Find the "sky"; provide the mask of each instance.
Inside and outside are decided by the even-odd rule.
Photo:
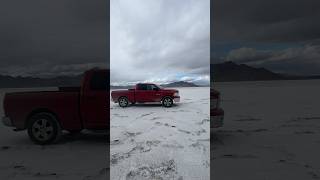
[[[264,67],[275,72],[296,75],[320,75],[320,69],[320,0],[243,0],[239,1],[231,0],[214,0],[212,4],[213,10],[211,16],[211,25],[213,36],[213,41],[211,41],[211,63],[218,63],[228,61],[247,64],[256,67]]]
[[[95,67],[109,68],[109,29],[107,21],[110,15],[111,25],[111,79],[113,83],[124,83],[142,81],[167,82],[175,80],[184,80],[205,83],[209,77],[208,52],[209,44],[209,26],[212,30],[211,53],[211,63],[230,61],[247,64],[257,67],[264,67],[276,72],[289,74],[308,75],[320,74],[320,0],[314,0],[216,0],[212,1],[211,24],[209,13],[209,0],[134,0],[111,0],[111,15],[107,9],[108,1],[94,0],[66,0],[62,1],[24,0],[2,1],[0,7],[0,74],[30,76],[50,76],[79,74],[88,69]]]
[[[175,81],[186,81],[198,84],[208,84],[210,79],[210,0],[151,0],[110,0],[110,63],[111,83],[114,85],[124,85],[133,84],[137,82],[152,82],[162,84],[169,83]]]
[[[106,20],[109,19],[109,9],[107,1],[95,0],[67,0],[59,1],[37,0],[19,0],[9,1],[1,1],[0,10],[0,73],[1,75],[46,77],[51,76],[79,74],[88,69],[96,67],[108,68],[109,60],[107,53],[109,49],[109,35],[109,28]]]

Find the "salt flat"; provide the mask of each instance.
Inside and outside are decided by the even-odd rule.
[[[108,150],[106,135],[87,132],[76,136],[69,136],[66,134],[62,140],[58,144],[43,146],[33,144],[29,139],[26,131],[14,132],[11,128],[5,127],[0,122],[0,179],[7,180],[15,179],[19,180],[50,179],[62,179],[69,180],[73,179],[78,180],[100,180],[98,179],[104,180],[107,178],[106,169],[108,166],[108,161],[107,156]],[[3,109],[2,105],[4,94],[5,92],[39,90],[51,90],[55,88],[37,89],[0,89],[0,117],[3,117]]]
[[[221,91],[223,100],[221,104],[225,111],[225,126],[212,133],[211,156],[212,160],[211,169],[213,172],[212,177],[216,180],[232,180],[236,179],[257,180],[264,179],[277,180],[284,179],[297,180],[320,179],[320,160],[319,156],[320,148],[320,100],[319,96],[320,88],[320,80],[308,80],[306,81],[278,81],[254,82],[216,83],[214,87]]]
[[[208,87],[200,88],[179,88],[181,98],[181,102],[170,108],[165,108],[160,105],[146,105],[140,104],[124,108],[119,107],[118,104],[110,103],[111,107],[110,156],[110,173],[111,179],[118,180],[126,179],[131,180],[169,179],[186,180],[208,180],[210,171],[210,132],[209,109],[210,96]]]

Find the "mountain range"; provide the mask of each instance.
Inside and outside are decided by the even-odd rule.
[[[320,75],[318,76],[303,76],[291,75],[276,73],[264,68],[257,68],[249,66],[245,64],[237,64],[233,62],[229,61],[217,64],[211,64],[211,70],[210,75],[213,80],[213,81],[220,82],[241,81],[256,81],[277,80],[299,80],[316,79],[320,79]]]
[[[17,88],[38,87],[53,87],[74,86],[79,86],[82,78],[82,75],[70,76],[59,76],[52,78],[44,78],[30,77],[26,77],[16,76],[18,77],[6,76],[0,75],[0,88]]]
[[[257,68],[249,66],[245,64],[237,64],[233,62],[230,61],[216,64],[211,64],[211,70],[210,74],[212,79],[216,82],[244,81],[255,81],[278,80],[295,80],[316,79],[320,79],[320,75],[318,76],[301,76],[287,75],[276,73],[264,68]],[[83,75],[80,74],[75,76],[59,76],[52,78],[23,77],[19,76],[16,77],[4,75],[0,75],[0,88],[14,88],[37,87],[54,87],[75,86],[79,86]],[[195,87],[199,86],[191,82],[179,81],[166,84],[162,84],[161,86],[166,87]],[[111,86],[111,89],[127,89],[133,86]]]
[[[170,87],[199,87],[199,86],[193,83],[189,82],[181,81],[177,81],[179,82],[174,82],[166,84],[160,84],[160,86],[169,88]],[[114,89],[129,89],[133,87],[131,86],[112,86],[109,88]]]
[[[0,88],[18,88],[39,87],[54,87],[79,86],[83,75],[81,73],[80,75],[72,76],[59,76],[52,78],[47,78],[27,77],[23,77],[19,76],[15,77],[11,76],[6,76],[0,75]],[[193,83],[182,81],[177,81],[179,82],[174,82],[166,84],[162,84],[161,86],[166,87],[195,87],[199,86]],[[111,86],[111,89],[128,89],[132,87],[133,86]]]

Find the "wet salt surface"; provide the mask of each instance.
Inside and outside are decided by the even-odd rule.
[[[209,98],[209,88],[204,88],[183,88],[179,89],[181,100],[177,105],[170,108],[165,108],[160,105],[144,105],[140,104],[121,109],[117,104],[111,103],[111,110],[110,157],[110,173],[111,179],[147,180],[152,179],[175,179],[179,180],[188,179],[206,180],[210,178],[210,143]]]
[[[263,179],[270,179],[274,180],[287,179],[298,180],[305,179],[320,179],[320,161],[318,157],[320,146],[320,103],[319,99],[320,85],[320,80],[309,80],[307,81],[282,81],[250,82],[216,83],[215,88],[221,91],[223,99],[222,105],[225,111],[225,127],[216,130],[211,135],[212,140],[211,149],[211,158],[213,163],[211,165],[212,177],[217,180],[242,179],[250,180]]]

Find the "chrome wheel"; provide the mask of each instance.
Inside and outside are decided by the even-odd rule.
[[[167,97],[168,98],[164,98],[163,102],[163,106],[167,107],[171,107],[173,103],[172,99]]]
[[[119,100],[119,106],[122,107],[127,107],[128,106],[128,102],[127,98],[123,97],[122,96]]]
[[[37,119],[32,126],[32,132],[35,138],[39,141],[47,141],[52,138],[54,132],[53,131],[53,124],[49,121],[46,119]]]
[[[57,119],[53,114],[45,112],[40,112],[30,117],[28,121],[27,130],[28,128],[28,134],[30,138],[34,143],[42,145],[53,143],[57,142],[60,138],[62,134],[62,129]]]

